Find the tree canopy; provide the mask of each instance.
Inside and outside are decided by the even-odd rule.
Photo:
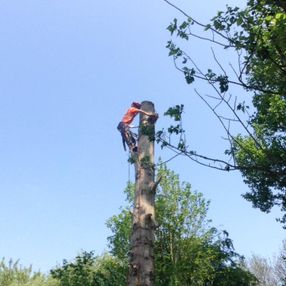
[[[219,231],[215,228],[210,226],[211,222],[207,217],[207,213],[209,206],[209,202],[205,199],[201,193],[192,191],[190,183],[180,183],[179,176],[162,164],[157,174],[162,178],[158,187],[156,198],[156,216],[157,228],[155,232],[155,264],[156,266],[155,285],[168,285],[172,286],[179,285],[250,285],[256,281],[252,275],[243,267],[243,258],[235,252],[230,238],[226,231]],[[108,239],[112,255],[113,255],[128,264],[128,247],[131,230],[131,214],[130,210],[132,206],[134,191],[133,185],[129,184],[126,190],[128,205],[121,210],[120,214],[111,217],[107,223],[113,234]]]
[[[202,23],[169,1],[163,0],[183,14],[183,20],[174,19],[167,28],[173,37],[168,43],[169,55],[174,58],[175,66],[184,76],[188,85],[197,80],[201,80],[209,84],[213,91],[213,95],[203,95],[195,89],[195,92],[205,103],[224,128],[230,146],[225,152],[228,158],[222,157],[214,158],[189,149],[183,135],[185,131],[179,123],[167,129],[169,135],[179,135],[178,144],[170,145],[164,132],[160,131],[157,135],[157,141],[161,142],[162,146],[168,145],[176,151],[187,156],[203,165],[225,171],[240,170],[251,191],[243,195],[245,199],[251,202],[253,206],[264,212],[268,212],[275,206],[279,206],[284,215],[279,219],[285,226],[286,220],[286,128],[286,8],[285,1],[263,0],[265,1],[248,0],[246,8],[226,6],[226,11],[219,11],[209,24]],[[203,70],[190,55],[181,41],[191,42],[194,38],[199,39],[203,42],[210,43],[213,47],[225,50],[232,50],[238,64],[230,63],[231,73],[217,59],[215,49],[211,50],[214,61],[219,68],[215,70],[209,69]],[[178,105],[167,110],[166,114],[172,117],[176,122],[180,122],[183,105]],[[241,87],[245,92],[243,96],[234,96],[230,94],[233,87]],[[232,127],[236,125],[243,130],[239,133],[232,133]],[[227,110],[226,114],[222,112],[222,106]],[[201,29],[198,35],[197,30]]]
[[[59,283],[58,286],[111,286],[116,285],[121,286],[125,285],[126,275],[123,274],[125,266],[119,259],[108,254],[105,254],[101,256],[95,256],[93,252],[84,251],[77,256],[73,261],[64,260],[62,265],[58,266],[51,270],[51,276]]]
[[[51,277],[47,277],[47,276],[39,272],[35,272],[32,270],[32,266],[28,267],[24,267],[20,265],[19,261],[13,261],[11,258],[8,262],[3,258],[0,262],[0,285],[3,286],[60,286],[59,281]]]

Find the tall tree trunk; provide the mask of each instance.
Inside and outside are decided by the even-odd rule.
[[[148,121],[148,116],[140,114],[139,136],[138,141],[138,157],[135,164],[136,181],[135,197],[133,215],[133,226],[131,238],[131,243],[129,259],[129,269],[128,286],[150,286],[154,285],[154,232],[156,224],[155,223],[155,210],[154,206],[155,200],[155,190],[157,185],[154,181],[154,141],[149,139],[154,138],[155,130],[154,125]],[[143,101],[141,109],[150,113],[155,113],[153,102]]]

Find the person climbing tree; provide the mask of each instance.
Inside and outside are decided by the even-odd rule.
[[[158,114],[148,113],[142,110],[141,109],[141,104],[136,102],[133,102],[130,107],[127,111],[118,125],[117,129],[118,129],[121,134],[124,149],[126,152],[126,143],[128,146],[130,151],[133,152],[137,152],[137,147],[136,140],[134,136],[130,130],[131,124],[138,113],[140,113],[149,116],[149,119],[154,122],[158,119]]]

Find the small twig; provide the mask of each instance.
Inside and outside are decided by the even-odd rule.
[[[184,155],[186,156],[193,161],[194,161],[199,164],[211,168],[224,171],[228,170],[234,170],[238,169],[236,166],[228,164],[226,161],[209,157],[205,156],[195,153],[187,151],[178,151],[178,148],[175,146],[161,139],[159,140],[164,143],[166,147],[176,153],[176,155]],[[217,163],[222,164],[226,166],[228,166],[228,168],[222,167],[218,167],[210,164],[204,163],[195,158],[196,157],[204,160],[213,162],[215,164]]]
[[[159,166],[167,163],[176,158],[177,156],[182,155],[182,151],[181,153],[178,153],[173,156],[167,160],[163,162],[162,162],[159,164],[157,165]]]
[[[238,79],[239,79],[239,76],[231,63],[229,63],[230,66],[232,70],[235,74]]]
[[[211,98],[216,100],[220,100],[222,99],[211,95],[205,94],[206,97]]]
[[[238,120],[236,119],[229,118],[219,115],[220,118],[224,120],[235,122],[238,122]]]
[[[167,0],[162,0],[165,2],[169,5],[176,9],[177,10],[182,14],[189,19],[190,19],[196,24],[201,27],[206,28],[204,29],[208,28],[214,33],[218,35],[229,42],[233,43],[231,42],[233,41],[218,31],[213,28],[199,22],[192,17],[190,16],[185,12],[177,6],[172,3],[171,2]]]
[[[230,46],[220,42],[216,41],[216,40],[205,37],[200,36],[189,31],[189,32],[188,36],[189,35],[202,40],[211,42],[212,43],[222,46],[224,48],[230,47]]]
[[[226,77],[227,75],[227,74],[225,70],[220,63],[217,58],[212,47],[211,48],[212,54],[214,58],[215,62],[216,62],[223,72]]]

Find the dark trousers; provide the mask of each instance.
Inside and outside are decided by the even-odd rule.
[[[125,152],[126,150],[126,143],[131,151],[132,150],[136,147],[136,141],[130,130],[129,126],[126,124],[122,122],[120,122],[117,127],[117,128],[121,134],[122,138],[122,141]]]

